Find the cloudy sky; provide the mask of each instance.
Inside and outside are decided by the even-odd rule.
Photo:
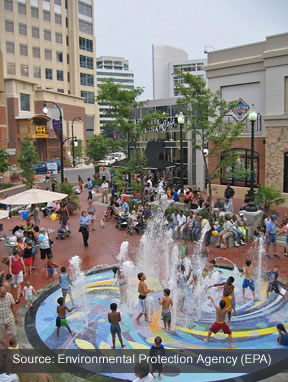
[[[213,46],[216,50],[263,40],[270,35],[288,32],[288,0],[196,0],[94,0],[95,8],[96,52],[97,56],[107,55],[124,57],[129,60],[130,68],[135,74],[135,85],[146,88],[142,98],[147,99],[152,98],[152,44],[168,45],[184,49],[188,54],[190,58],[204,58],[204,46]]]

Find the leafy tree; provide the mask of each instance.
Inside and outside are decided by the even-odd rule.
[[[285,200],[282,196],[282,195],[281,191],[271,186],[267,186],[261,185],[257,191],[255,195],[255,201],[262,204],[264,208],[264,210],[268,212],[273,204],[277,206],[282,204],[286,201]]]
[[[181,107],[187,121],[188,130],[192,130],[192,142],[194,147],[201,152],[206,172],[206,178],[208,185],[208,193],[211,201],[212,199],[212,181],[217,178],[220,178],[221,174],[223,168],[234,168],[236,163],[237,157],[231,149],[232,144],[240,136],[243,129],[242,123],[224,120],[225,115],[229,114],[232,109],[236,104],[236,101],[228,102],[222,99],[219,90],[215,94],[207,88],[205,82],[201,77],[179,71],[176,73],[181,79],[177,86],[177,91],[180,96],[177,101]],[[217,165],[213,168],[208,166],[208,161],[213,158],[217,158]],[[229,154],[220,156],[221,152],[229,152]]]
[[[79,145],[75,146],[75,157],[78,158],[82,158],[83,156],[83,141],[79,139],[77,140],[78,144]]]
[[[73,185],[68,183],[59,183],[57,186],[57,191],[68,195],[67,197],[69,204],[73,205],[76,209],[79,209],[80,207],[79,196],[76,194],[75,194]]]
[[[107,140],[101,135],[95,135],[95,134],[90,138],[88,139],[86,153],[89,158],[93,161],[95,169],[95,174],[97,171],[97,162],[101,160],[108,153],[108,149]]]
[[[4,148],[0,148],[0,173],[2,174],[6,171],[7,171],[10,165],[10,162],[8,160],[8,155],[5,149]]]
[[[22,170],[20,174],[23,183],[27,185],[31,189],[35,182],[34,174],[35,176],[35,172],[32,168],[33,165],[37,164],[38,160],[38,155],[36,151],[35,146],[31,137],[25,137],[22,142],[21,145],[21,151],[19,156],[18,157],[18,162]]]
[[[113,138],[106,138],[107,146],[108,146],[108,150],[114,152],[118,152],[122,151],[125,146],[126,146],[126,142],[123,139],[119,138],[118,137],[115,141]]]

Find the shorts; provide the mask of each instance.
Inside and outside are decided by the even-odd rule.
[[[32,299],[32,295],[30,296],[25,296],[25,300],[27,301],[31,301]]]
[[[141,313],[147,313],[146,301],[146,297],[145,299],[138,298],[141,309]]]
[[[52,254],[51,252],[51,248],[47,248],[47,249],[40,248],[41,260],[45,260],[46,256],[48,259],[51,258]]]
[[[47,271],[49,276],[53,274],[53,269],[51,268],[47,268]]]
[[[24,262],[25,266],[29,266],[32,265],[32,257],[28,257],[30,258],[24,258]]]
[[[222,296],[222,300],[224,300],[226,302],[225,309],[229,309],[229,312],[233,311],[232,310],[232,302],[229,296]]]
[[[121,329],[119,324],[111,324],[110,329],[111,335],[115,335],[116,333],[119,334],[121,333]]]
[[[251,291],[255,291],[255,287],[254,282],[253,280],[244,279],[243,281],[242,288],[245,289],[249,287]]]
[[[95,215],[88,215],[90,219],[90,221],[95,221]]]
[[[12,275],[12,284],[19,284],[23,282],[23,271],[21,270],[17,275],[13,274]]]
[[[273,282],[268,284],[267,292],[271,292],[273,291],[278,294],[280,294],[279,285],[278,287],[278,282],[274,282],[276,281]]]
[[[269,233],[269,240],[267,235],[266,237],[266,241],[268,244],[272,243],[276,243],[276,234],[273,234]]]
[[[152,373],[159,372],[157,373],[162,373],[163,369],[163,368],[161,363],[152,363],[151,370]]]
[[[169,311],[162,311],[162,314],[161,314],[164,321],[166,321],[169,325],[171,322],[171,312]]]
[[[56,322],[56,327],[67,327],[68,325],[66,318],[61,318],[58,316],[57,315]]]
[[[231,335],[232,332],[228,325],[224,322],[225,323],[219,323],[215,322],[210,328],[209,330],[215,334],[217,333],[221,330],[226,334]]]

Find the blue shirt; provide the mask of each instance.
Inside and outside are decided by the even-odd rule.
[[[173,200],[175,201],[179,201],[179,197],[177,191],[174,191],[173,196]]]
[[[122,205],[122,210],[125,211],[129,212],[129,204],[125,201]]]
[[[93,187],[92,181],[90,181],[92,180],[88,181],[87,185],[88,191],[92,191]]]
[[[281,339],[281,344],[279,345],[288,346],[288,334],[285,334],[281,333],[280,335]]]
[[[61,288],[65,289],[69,289],[69,287],[68,274],[66,273],[62,273],[60,274]]]
[[[89,216],[81,216],[78,223],[81,227],[81,225],[85,226],[86,224],[86,226],[90,224],[90,220]]]
[[[272,220],[268,220],[266,224],[266,232],[273,234],[276,234],[276,225]]]

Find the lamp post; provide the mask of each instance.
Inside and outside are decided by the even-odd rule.
[[[256,212],[257,208],[254,201],[254,183],[255,179],[254,164],[254,126],[255,122],[257,119],[257,111],[256,113],[253,103],[252,106],[249,111],[248,118],[251,123],[251,144],[250,165],[250,181],[249,200],[247,208],[246,206],[246,211],[251,212]]]
[[[74,169],[76,165],[75,160],[75,146],[79,145],[78,144],[77,139],[74,135],[74,121],[77,120],[80,122],[82,121],[81,117],[79,116],[77,117],[75,117],[72,121],[72,153],[73,163],[73,167]]]
[[[62,112],[60,108],[56,103],[52,101],[47,101],[50,103],[54,104],[57,108],[59,112],[59,129],[60,151],[60,160],[61,164],[60,165],[61,179],[61,183],[65,182],[64,181],[64,167],[63,144],[64,146],[63,137],[63,131],[62,118],[63,120]],[[43,113],[46,114],[48,113],[47,102],[45,102],[43,108]]]
[[[183,164],[183,126],[185,122],[185,117],[183,113],[181,112],[176,116],[177,118],[177,122],[180,128],[180,183],[181,193],[183,196],[184,190],[184,183]]]

